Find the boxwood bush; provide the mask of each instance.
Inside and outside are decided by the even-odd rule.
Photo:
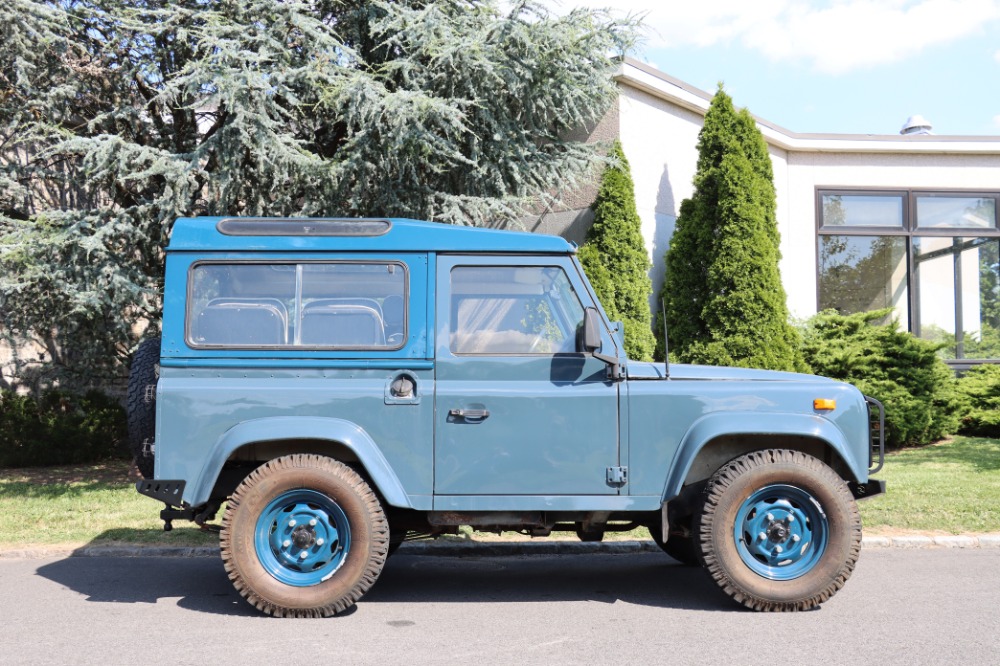
[[[887,446],[894,448],[927,444],[958,431],[960,419],[968,408],[968,403],[960,391],[954,374],[936,353],[942,347],[899,330],[897,321],[890,320],[890,309],[848,315],[841,315],[833,311],[820,312],[807,322],[803,330],[803,351],[806,360],[817,374],[852,383],[865,393],[883,402],[886,409]]]
[[[985,364],[968,370],[958,381],[959,390],[969,404],[968,412],[961,418],[960,431],[964,434],[985,437],[1000,437],[1000,365]]]
[[[125,411],[116,400],[98,391],[77,394],[58,390],[48,390],[38,399],[29,395],[21,395],[5,389],[0,394],[0,467],[18,467],[84,463],[102,460],[112,457],[124,457],[124,443],[127,436]]]

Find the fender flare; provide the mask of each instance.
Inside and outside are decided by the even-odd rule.
[[[201,476],[191,486],[190,503],[195,506],[207,502],[224,464],[232,453],[243,446],[254,443],[292,439],[306,439],[327,441],[345,446],[355,454],[388,504],[395,507],[414,508],[402,485],[376,444],[363,428],[352,422],[342,419],[322,417],[268,417],[241,422],[224,433],[216,443]]]
[[[867,479],[866,466],[859,461],[843,433],[833,422],[816,415],[788,413],[725,412],[705,416],[697,420],[684,435],[673,460],[661,500],[668,501],[678,495],[696,457],[709,442],[723,436],[754,436],[787,435],[808,437],[825,442],[840,456],[853,473],[855,482]]]

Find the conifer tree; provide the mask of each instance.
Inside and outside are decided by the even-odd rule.
[[[497,0],[381,1],[177,0],[169,3],[140,0],[46,1],[8,0],[0,4],[0,334],[34,341],[45,349],[49,381],[74,373],[85,382],[118,376],[144,325],[158,326],[164,245],[175,217],[192,215],[401,216],[497,227],[516,224],[527,208],[553,192],[567,191],[602,159],[593,147],[566,138],[571,130],[601,118],[617,93],[610,72],[613,55],[630,48],[636,22],[585,8],[556,16],[532,1],[502,4]]]
[[[592,207],[595,217],[580,255],[581,262],[608,316],[613,320],[621,320],[625,327],[625,349],[629,357],[638,360],[651,360],[655,345],[650,323],[651,315],[648,299],[652,289],[648,272],[651,265],[645,247],[635,201],[634,186],[629,165],[619,142],[615,141],[609,157],[611,161],[604,171],[597,197]]]
[[[780,257],[772,167],[764,140],[747,109],[736,112],[731,99],[720,86],[710,105],[698,143],[699,155],[692,197],[682,202],[673,239],[666,255],[666,274],[661,296],[665,300],[672,354],[687,362],[787,370],[806,370],[798,348],[796,330],[789,324],[786,297],[777,267]]]

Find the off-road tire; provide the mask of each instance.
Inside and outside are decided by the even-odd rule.
[[[160,338],[150,338],[141,342],[133,356],[129,376],[127,395],[127,421],[129,449],[139,471],[144,478],[151,479],[154,474],[154,453],[152,449],[155,435],[156,387],[159,375]]]
[[[313,454],[295,454],[274,459],[257,468],[242,482],[230,498],[223,518],[220,545],[224,567],[237,590],[250,604],[266,614],[279,617],[328,617],[352,607],[375,583],[385,563],[389,546],[389,529],[387,520],[377,496],[363,479],[347,465],[327,457]],[[310,586],[295,586],[281,581],[263,567],[255,541],[255,531],[262,512],[278,497],[297,490],[310,490],[321,494],[340,507],[349,525],[351,544],[343,563],[324,580]]]
[[[714,474],[707,484],[703,511],[696,519],[696,535],[705,567],[725,593],[747,608],[760,611],[794,611],[814,608],[828,599],[841,589],[852,573],[860,553],[861,523],[857,506],[844,480],[829,467],[814,457],[797,451],[772,449],[746,454],[728,463]],[[741,557],[734,531],[739,510],[761,490],[772,486],[796,489],[811,498],[804,510],[819,516],[828,528],[825,546],[815,563],[798,576],[788,580],[769,578],[753,570]]]

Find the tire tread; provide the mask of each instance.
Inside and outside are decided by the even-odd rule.
[[[379,500],[375,493],[360,475],[345,464],[325,456],[314,454],[294,454],[273,459],[265,463],[249,474],[230,497],[223,519],[220,540],[220,551],[225,570],[239,594],[262,613],[277,617],[306,618],[330,617],[350,608],[373,586],[380,574],[388,555],[389,543],[389,525]],[[342,481],[360,498],[371,521],[372,552],[359,579],[348,592],[329,604],[313,608],[291,608],[278,605],[260,596],[244,578],[234,560],[232,524],[234,516],[247,495],[257,484],[277,472],[302,468],[321,469]]]
[[[752,610],[774,612],[800,611],[814,608],[826,601],[842,588],[853,572],[860,554],[862,532],[860,514],[845,481],[827,465],[814,457],[799,451],[780,449],[769,449],[749,453],[733,460],[715,472],[706,486],[703,509],[697,522],[697,534],[704,567],[723,591],[737,602]],[[850,544],[848,554],[837,575],[819,591],[794,601],[777,601],[760,597],[751,593],[739,586],[721,564],[714,550],[712,536],[714,520],[720,503],[727,489],[741,477],[754,470],[776,464],[791,464],[803,467],[817,474],[848,503],[850,515]]]

